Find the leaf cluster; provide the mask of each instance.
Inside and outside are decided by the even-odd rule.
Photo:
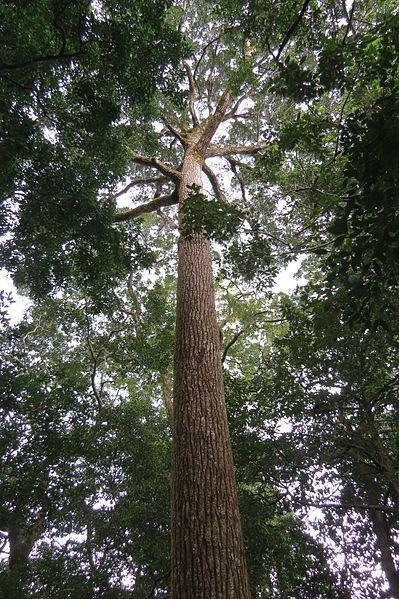
[[[229,240],[236,232],[244,217],[243,213],[235,206],[226,203],[222,200],[217,198],[210,198],[199,192],[196,186],[192,186],[188,195],[184,202],[182,209],[183,213],[183,219],[182,234],[189,239],[196,233],[202,232],[209,239],[221,242]]]

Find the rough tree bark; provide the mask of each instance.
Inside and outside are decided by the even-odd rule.
[[[35,530],[31,531],[26,531],[16,527],[10,528],[8,537],[10,550],[8,563],[9,567],[12,571],[26,567],[28,563],[30,554],[36,541],[38,540],[39,535]]]
[[[198,231],[190,239],[181,235],[178,244],[178,271],[175,362],[174,366],[173,421],[172,515],[171,521],[172,559],[171,571],[173,599],[250,599],[250,593],[241,527],[234,469],[226,412],[219,334],[217,325],[210,242]],[[179,203],[179,223],[183,220],[183,206],[193,185],[196,193],[202,186],[202,171],[209,179],[216,196],[221,195],[216,177],[204,159],[216,155],[229,156],[241,153],[255,155],[264,144],[228,147],[218,150],[210,143],[220,124],[234,113],[239,102],[231,109],[233,99],[228,89],[223,92],[213,113],[201,122],[196,114],[194,105],[195,87],[188,64],[190,84],[190,109],[193,125],[191,130],[176,131],[172,126],[167,127],[184,147],[184,158],[177,169],[152,157],[147,157],[129,150],[135,164],[156,169],[175,186],[174,192],[137,207],[117,213],[115,222],[129,220],[140,214]]]
[[[172,489],[172,599],[248,599],[250,595],[242,536],[234,470],[226,413],[219,335],[216,316],[210,242],[200,232],[189,239],[181,236],[178,245],[177,327],[174,373],[174,437]],[[229,98],[222,97],[212,122],[208,121],[202,128],[198,126],[188,138],[181,173],[179,192],[180,212],[191,185],[202,187],[201,176],[205,150],[228,105]]]

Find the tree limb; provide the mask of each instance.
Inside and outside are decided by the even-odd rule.
[[[238,116],[244,117],[244,115],[236,115],[236,113],[238,109],[241,104],[247,97],[247,95],[244,95],[239,98],[234,105],[231,110],[227,113],[225,115],[223,120],[225,121],[235,117],[240,117]],[[250,115],[245,115],[245,118],[249,118]]]
[[[217,177],[210,167],[204,162],[202,168],[203,171],[206,175],[210,182],[215,195],[218,199],[223,199],[221,200],[225,201],[225,196],[221,188]]]
[[[223,31],[217,36],[208,42],[203,48],[200,56],[195,67],[193,75],[194,81],[196,78],[197,72],[202,61],[209,47],[213,45],[216,42],[220,41],[223,36],[228,33],[235,30],[238,27],[230,27],[228,28],[227,28]]]
[[[164,212],[160,209],[156,210],[157,214],[163,222],[164,225],[168,225],[173,229],[178,229],[178,227],[177,223]],[[162,227],[161,225],[160,229],[161,231]]]
[[[204,125],[201,136],[197,144],[197,148],[201,156],[207,155],[208,147],[215,132],[222,121],[227,110],[233,99],[231,92],[226,88],[220,97],[219,101],[213,114],[208,117],[204,122]]]
[[[185,140],[181,133],[171,125],[163,118],[162,117],[162,121],[165,126],[172,136],[180,141],[183,146],[185,145]]]
[[[150,599],[153,598],[158,584],[160,581],[166,578],[170,575],[170,570],[169,572],[154,579],[154,582],[153,587],[149,594],[146,597],[146,599]],[[169,595],[166,596],[169,597]]]
[[[127,288],[128,292],[134,303],[134,309],[135,309],[134,313],[130,312],[133,317],[136,327],[140,324],[141,320],[141,306],[136,293],[133,287],[133,272],[131,272],[128,277]]]
[[[238,341],[239,337],[250,329],[255,323],[258,316],[265,314],[265,311],[260,311],[255,313],[251,321],[242,329],[234,334],[231,340],[227,344],[224,349],[221,361],[224,363],[228,353],[229,349]],[[272,319],[263,321],[263,324],[275,324],[285,322],[287,320],[278,318],[280,319]]]
[[[343,44],[345,43],[350,30],[351,30],[353,34],[356,34],[356,30],[353,24],[353,19],[355,7],[355,0],[353,0],[352,6],[349,15],[347,9],[345,0],[343,0],[342,5],[345,16],[347,20],[347,27],[344,36],[343,40]]]
[[[247,204],[246,191],[245,186],[238,171],[237,166],[237,162],[233,159],[227,156],[227,160],[233,173],[238,181],[241,191],[243,201],[245,205]]]
[[[116,213],[114,218],[114,222],[123,222],[131,220],[143,214],[153,212],[158,210],[161,208],[178,204],[178,195],[176,189],[174,192],[168,195],[160,196],[155,198],[144,204],[142,204],[133,208]]]
[[[275,57],[278,61],[282,52],[289,41],[291,37],[300,23],[310,3],[310,0],[305,0],[301,10],[298,16],[287,31],[280,45],[276,56]]]
[[[210,146],[206,151],[205,156],[210,157],[227,156],[236,154],[245,155],[254,155],[266,148],[269,145],[268,142],[258,142],[260,143],[248,146],[229,146],[224,148],[220,148],[215,146]]]
[[[190,66],[188,62],[184,61],[184,66],[186,70],[189,82],[189,109],[192,119],[194,126],[198,126],[199,122],[198,117],[195,110],[195,105],[194,105],[196,97],[196,85],[193,73]]]
[[[115,199],[123,195],[133,187],[135,186],[142,185],[162,183],[168,181],[168,178],[165,176],[161,176],[159,177],[141,177],[133,180],[128,184],[121,190],[112,196]]]
[[[376,510],[389,513],[394,513],[399,514],[399,508],[391,507],[375,504],[337,503],[329,503],[331,502],[323,503],[303,501],[297,502],[299,501],[294,500],[294,504],[299,504],[304,507],[313,507],[323,509],[339,509],[346,510],[351,509],[366,510]]]
[[[163,398],[170,426],[173,427],[173,397],[172,386],[171,381],[169,375],[165,373],[161,373],[161,382]]]
[[[91,327],[86,303],[85,308],[86,332],[86,339],[89,350],[93,363],[93,367],[90,376],[92,390],[99,407],[100,408],[102,407],[102,403],[101,396],[97,388],[96,381],[96,377],[98,365],[98,355],[96,356],[94,352],[90,337],[91,333]]]
[[[135,163],[154,168],[159,171],[169,179],[176,183],[180,182],[181,173],[165,163],[161,162],[157,158],[144,156],[136,152],[130,148],[127,149],[132,158]]]
[[[64,60],[68,60],[74,58],[76,58],[82,54],[83,41],[81,47],[78,51],[70,53],[61,53],[51,55],[43,56],[36,57],[26,61],[16,64],[0,63],[0,71],[9,71],[16,70],[31,66],[31,65]]]

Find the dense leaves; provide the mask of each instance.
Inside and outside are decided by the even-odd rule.
[[[213,242],[227,402],[253,596],[261,598],[377,596],[388,579],[391,595],[396,596],[398,518],[397,352],[398,248],[398,14],[393,3],[291,2],[221,1],[174,4],[159,0],[140,2],[106,0],[99,2],[37,0],[33,2],[0,2],[0,108],[1,194],[0,205],[1,259],[19,286],[41,300],[30,316],[14,327],[7,320],[5,294],[0,295],[0,440],[3,478],[0,495],[1,544],[10,555],[21,544],[19,567],[1,571],[1,592],[6,597],[167,597],[169,592],[169,482],[171,422],[167,418],[175,337],[176,229],[189,238],[204,233]],[[194,187],[175,220],[176,175],[197,118],[206,128],[225,88],[238,98],[214,136],[204,171],[210,183],[205,192]],[[278,270],[300,256],[308,285],[291,297],[273,295],[273,282]],[[134,206],[166,197],[153,214],[123,224],[114,222],[119,196]],[[42,299],[58,291],[57,300]]]
[[[78,0],[71,2],[38,0],[34,2],[2,2],[0,6],[0,33],[3,41],[0,60],[0,109],[2,124],[0,139],[2,166],[0,186],[1,232],[11,234],[1,252],[1,263],[16,275],[18,283],[27,287],[38,297],[61,285],[73,274],[82,274],[81,282],[92,288],[98,285],[97,296],[104,294],[106,287],[127,271],[132,262],[126,243],[133,241],[112,230],[114,203],[105,195],[100,203],[96,197],[101,189],[110,189],[125,172],[128,162],[125,144],[130,131],[135,129],[135,119],[152,110],[151,100],[156,90],[174,88],[177,72],[173,69],[182,51],[181,35],[164,19],[170,3],[156,0],[152,2],[108,2],[94,3]]]

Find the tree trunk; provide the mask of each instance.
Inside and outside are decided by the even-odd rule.
[[[33,548],[33,547],[39,536],[36,530],[25,530],[14,526],[9,529],[8,535],[9,547],[9,555],[8,566],[11,571],[22,569],[27,567],[29,560],[29,556]]]
[[[174,377],[174,437],[172,493],[172,599],[249,599],[250,595],[243,544],[233,462],[227,421],[218,329],[216,315],[210,243],[200,232],[191,239],[181,237],[178,246],[177,320]],[[190,185],[201,185],[202,160],[193,145],[186,152],[182,168],[182,179],[180,185],[180,207],[185,200]]]
[[[393,545],[393,541],[391,537],[390,527],[387,521],[387,515],[380,510],[371,508],[370,513],[374,533],[376,536],[376,544],[381,554],[381,566],[389,584],[389,591],[387,597],[399,598],[399,575],[394,558]],[[380,501],[380,495],[377,490],[375,481],[367,481],[366,489],[368,500],[374,505],[378,505]]]

